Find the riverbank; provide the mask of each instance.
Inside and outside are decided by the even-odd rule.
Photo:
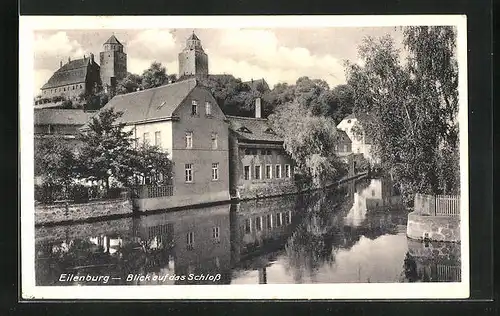
[[[118,219],[134,215],[134,201],[128,198],[123,198],[119,199],[98,201],[92,201],[87,203],[75,204],[35,205],[35,227],[43,226],[62,225],[76,223],[83,223],[104,220]],[[312,192],[332,187],[346,182],[363,178],[367,176],[367,171],[356,175],[344,178],[324,187],[318,188],[299,188],[293,183],[271,186],[267,185],[260,187],[254,187],[252,190],[244,191],[240,197],[233,197],[229,200],[206,203],[199,203],[191,205],[174,206],[165,209],[149,210],[139,214],[151,214],[168,211],[176,211],[199,208],[222,204],[237,203],[241,201],[255,200]]]

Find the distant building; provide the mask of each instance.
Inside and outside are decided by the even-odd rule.
[[[56,97],[70,99],[77,99],[82,93],[89,93],[100,86],[105,88],[110,87],[115,87],[116,82],[124,78],[127,74],[127,54],[123,51],[123,46],[113,34],[103,45],[104,52],[100,52],[100,66],[94,59],[94,53],[79,59],[71,60],[69,57],[67,63],[60,62],[60,66],[42,87],[40,99],[35,102],[42,104]]]
[[[173,191],[172,196],[157,199],[162,203],[167,203],[164,208],[171,207],[229,200],[228,125],[224,114],[209,90],[198,84],[197,79],[188,79],[171,84],[149,89],[116,96],[102,108],[124,112],[117,122],[126,124],[125,129],[132,130],[136,145],[140,146],[145,143],[158,146],[167,151],[174,165]],[[146,209],[153,209],[158,205],[142,205]]]
[[[207,77],[209,72],[208,67],[208,56],[204,51],[199,38],[193,32],[191,36],[186,40],[186,45],[184,49],[180,52],[178,56],[179,68],[179,79],[181,80],[185,78],[193,77]]]
[[[376,157],[372,151],[372,141],[370,137],[366,135],[360,122],[358,118],[353,114],[351,114],[344,118],[336,127],[340,130],[345,131],[352,143],[352,152],[356,154],[362,154],[371,164],[378,163],[379,159]],[[356,127],[353,129],[354,125]]]
[[[340,158],[345,158],[350,155],[352,154],[352,142],[351,140],[345,131],[341,130],[337,130],[337,142],[334,146],[335,151]]]
[[[89,57],[85,56],[81,59],[71,60],[69,57],[67,63],[63,65],[61,60],[60,67],[41,88],[41,97],[44,99],[48,99],[56,97],[63,97],[69,99],[74,99],[79,98],[80,94],[89,92],[97,86],[101,84],[100,75],[100,67],[94,60],[94,55],[91,53]]]
[[[265,80],[265,79],[261,78],[263,79],[252,80],[244,82],[242,83],[247,85],[252,89],[250,90],[254,90],[262,92],[268,91],[270,90],[269,86]]]
[[[76,136],[79,132],[79,130],[83,125],[87,123],[94,113],[92,112],[86,112],[82,110],[72,109],[52,109],[49,108],[45,109],[34,109],[34,131],[35,137],[52,137],[61,138],[67,140],[75,140]]]
[[[116,83],[121,80],[127,76],[127,54],[123,51],[123,46],[113,34],[103,45],[104,51],[100,52],[100,76],[103,87],[109,87],[111,88],[116,87]]]
[[[286,153],[283,147],[283,139],[276,134],[271,127],[267,119],[261,118],[261,100],[256,98],[255,109],[255,117],[246,117],[228,116],[230,131],[229,137],[230,154],[229,158],[230,168],[230,181],[231,193],[237,196],[241,195],[242,190],[247,192],[264,188],[270,188],[282,184],[289,184],[293,183],[293,165],[291,157]]]

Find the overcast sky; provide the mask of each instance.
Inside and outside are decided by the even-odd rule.
[[[228,73],[245,80],[265,78],[271,87],[278,82],[294,83],[299,76],[307,76],[316,79],[324,79],[332,87],[345,82],[344,69],[341,62],[346,59],[356,62],[357,58],[357,47],[365,36],[379,37],[388,34],[393,37],[397,45],[401,45],[402,36],[400,28],[384,27],[356,28],[352,27],[336,28],[302,28],[298,29],[286,28],[262,29],[195,29],[195,32],[202,42],[202,46],[209,57],[209,73],[214,74]],[[116,30],[107,29],[94,31],[88,30],[80,30],[36,31],[35,36],[35,88],[39,89],[59,67],[60,61],[67,62],[68,58],[77,59],[93,52],[99,64],[99,53],[102,49],[102,45],[113,33],[124,44],[127,57],[129,72],[140,74],[154,61],[158,61],[165,65],[169,74],[178,73],[178,54],[185,45],[185,40],[194,29],[180,29]]]

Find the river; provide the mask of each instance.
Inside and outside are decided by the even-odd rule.
[[[172,212],[163,212],[142,216],[89,223],[35,228],[35,272],[37,285],[134,285],[175,284],[265,284],[403,282],[458,282],[461,278],[460,245],[449,243],[425,243],[408,239],[406,235],[407,212],[400,204],[400,200],[388,179],[365,179],[345,184],[337,188],[309,194],[288,196]]]

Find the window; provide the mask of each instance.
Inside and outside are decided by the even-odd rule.
[[[281,172],[281,165],[276,165],[275,168],[275,176],[276,178],[280,178],[282,177]]]
[[[286,178],[290,178],[291,176],[291,172],[290,165],[286,164],[288,165],[285,165],[285,176]]]
[[[266,155],[272,155],[272,154],[271,150],[267,150],[266,153]]]
[[[251,150],[251,155],[257,155],[257,151],[258,150],[255,149]]]
[[[245,219],[245,233],[251,233],[252,226],[251,224],[251,220],[252,219],[249,218]]]
[[[375,196],[375,190],[372,190],[371,192],[372,196]]]
[[[218,134],[216,133],[212,133],[211,137],[212,143],[212,149],[217,149],[218,147]]]
[[[193,180],[193,164],[185,164],[185,182],[192,182]]]
[[[272,166],[270,165],[266,165],[265,173],[266,179],[271,179],[272,177]]]
[[[351,119],[350,119],[346,122],[350,124],[351,123]]]
[[[262,156],[266,155],[266,150],[261,150],[261,155],[264,155]]]
[[[197,115],[198,113],[197,102],[198,101],[194,100],[192,102],[192,115]]]
[[[218,167],[219,169],[219,163],[212,163],[212,179],[213,181],[217,181],[219,178]]]
[[[220,240],[220,227],[213,227],[212,230],[212,238],[215,240],[213,241],[219,242]]]
[[[256,231],[261,231],[263,226],[263,219],[262,217],[258,217],[255,219],[255,223]]]
[[[155,134],[155,146],[161,146],[161,133],[160,131],[156,131]]]
[[[290,224],[292,221],[292,212],[290,211],[288,211],[287,222],[287,224]]]
[[[193,133],[191,132],[186,132],[186,148],[193,148]]]
[[[186,239],[187,243],[188,249],[192,249],[192,248],[194,244],[194,232],[188,232],[186,236],[188,238]]]
[[[256,166],[255,167],[255,174],[254,178],[257,180],[260,180],[261,178],[261,167],[262,166],[258,165]]]
[[[278,213],[276,214],[277,224],[276,223],[277,227],[282,226],[283,224],[283,215],[282,213]]]
[[[251,153],[250,149],[245,149],[245,155],[250,155]]]
[[[149,132],[145,132],[143,135],[143,143],[145,144],[149,144]]]
[[[205,104],[206,115],[209,116],[211,115],[211,103],[207,101]]]
[[[53,129],[52,125],[48,125],[48,134],[52,134],[53,133]]]
[[[250,174],[250,166],[244,166],[244,179],[246,180],[250,180],[251,175]]]
[[[266,215],[267,223],[267,228],[270,229],[273,227],[273,221],[272,214],[268,214]]]

